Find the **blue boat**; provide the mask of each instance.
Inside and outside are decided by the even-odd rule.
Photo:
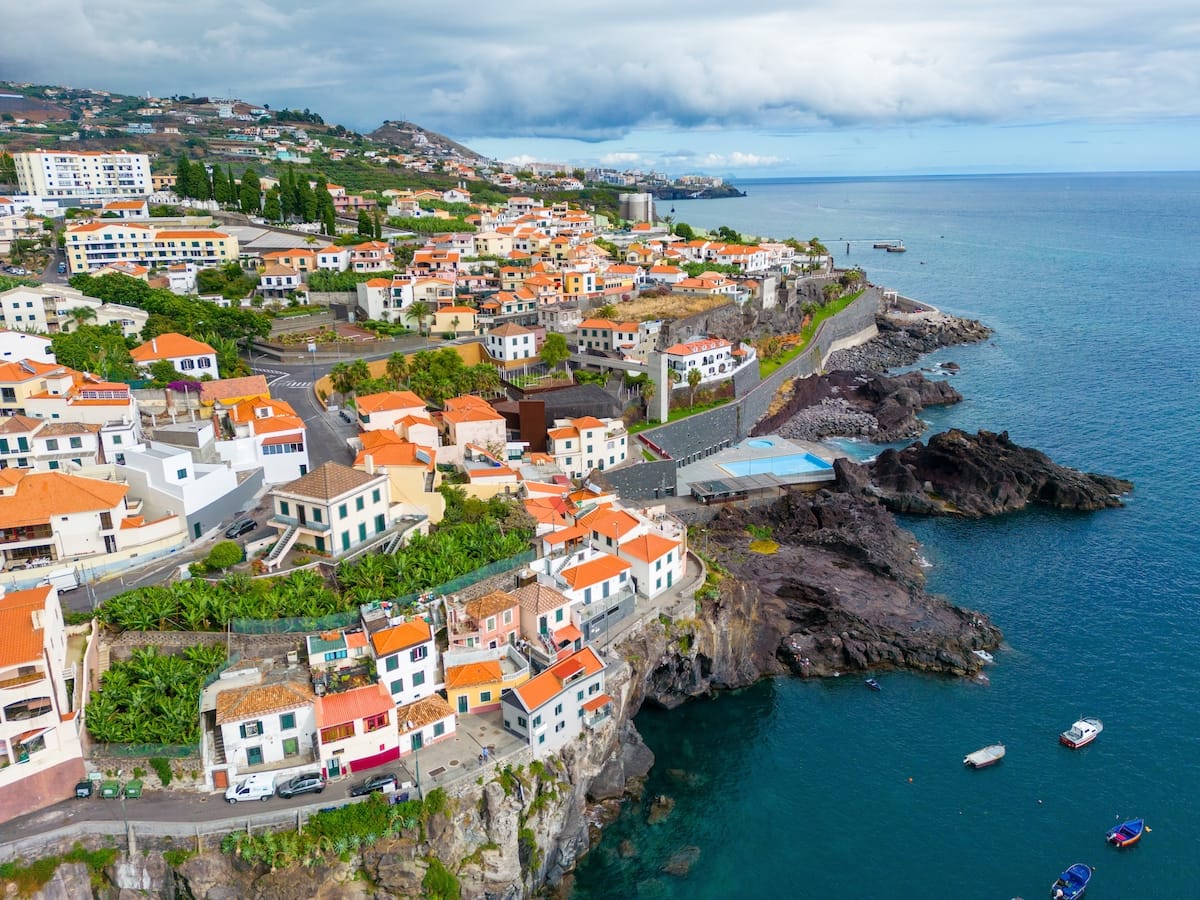
[[[866,687],[873,691],[880,691],[881,687],[878,682],[875,678],[869,678],[865,680]]]
[[[1106,835],[1107,842],[1119,848],[1129,847],[1139,842],[1146,828],[1144,819],[1139,818],[1127,821],[1109,830]]]
[[[1052,899],[1057,900],[1072,900],[1083,896],[1093,872],[1093,868],[1084,864],[1073,864],[1059,876],[1052,886]]]

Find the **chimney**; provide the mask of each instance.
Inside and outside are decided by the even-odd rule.
[[[372,454],[365,454],[364,461],[367,475],[375,475],[375,466]]]
[[[152,338],[152,352],[157,353],[157,337]]]

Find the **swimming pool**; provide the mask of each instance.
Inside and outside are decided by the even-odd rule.
[[[779,476],[824,472],[832,469],[832,465],[824,460],[810,453],[797,453],[786,455],[765,457],[721,463],[719,467],[736,477],[758,474],[773,474]]]
[[[746,441],[746,447],[763,448],[774,447],[774,442],[768,439],[763,439],[751,439]]]

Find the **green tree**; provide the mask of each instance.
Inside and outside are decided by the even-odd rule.
[[[178,371],[170,360],[164,359],[155,362],[148,368],[151,381],[154,387],[165,387],[171,382],[187,380],[192,380]]]
[[[233,189],[224,170],[219,166],[214,166],[213,173],[213,198],[223,207],[229,205],[233,197]]]
[[[0,182],[9,185],[17,185],[17,177],[14,157],[10,153],[0,151]]]
[[[211,569],[225,571],[243,560],[243,552],[241,546],[234,540],[224,540],[214,544],[204,563]]]
[[[305,222],[317,222],[317,197],[307,178],[303,176],[298,181],[296,190],[297,206],[297,215]]]
[[[51,346],[58,363],[76,370],[94,373],[106,380],[129,381],[137,377],[137,369],[130,355],[128,344],[118,325],[114,324],[103,325],[81,324],[71,333],[61,332],[51,337]]]
[[[382,217],[378,208],[376,208],[373,218],[373,237],[377,240],[382,239]]]
[[[599,318],[612,320],[618,316],[618,308],[613,304],[607,303],[596,309],[596,314]]]
[[[732,244],[739,244],[743,243],[743,238],[738,232],[731,228],[723,225],[718,228],[714,234],[715,239],[722,242]]]
[[[191,183],[191,164],[186,154],[181,152],[176,168],[176,179],[175,192],[182,197],[187,197],[192,196],[188,193]]]
[[[357,221],[357,233],[369,238],[373,237],[373,224],[370,216],[365,208],[360,208],[358,212]]]
[[[548,333],[539,354],[542,361],[552,370],[556,369],[570,357],[570,351],[565,338],[561,333]]]
[[[239,193],[240,208],[242,212],[253,215],[257,215],[261,213],[262,194],[260,181],[254,169],[250,167],[243,171]]]
[[[266,219],[271,222],[280,222],[284,219],[281,202],[281,192],[277,186],[270,188],[267,192],[263,210],[263,214]]]
[[[688,223],[682,222],[674,223],[674,234],[686,241],[690,241],[695,239],[695,233],[693,228]]]
[[[201,162],[190,166],[188,176],[188,189],[187,196],[200,200],[208,200],[212,198],[212,187],[206,167]]]

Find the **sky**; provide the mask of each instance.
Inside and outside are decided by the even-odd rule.
[[[1195,169],[1200,142],[1200,18],[1194,0],[1010,0],[1006,3],[953,0],[850,0],[828,3],[794,0],[651,2],[633,0],[433,4],[419,0],[359,0],[345,6],[290,0],[212,0],[200,5],[168,0],[0,0],[0,21],[11,38],[0,57],[0,79],[98,88],[133,94],[233,96],[253,102],[312,109],[329,121],[368,133],[385,119],[408,119],[497,159],[723,175],[731,178],[1048,171],[1130,171]]]

